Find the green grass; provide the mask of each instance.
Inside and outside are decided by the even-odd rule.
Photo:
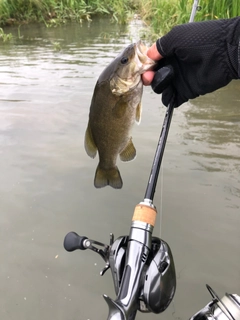
[[[148,21],[152,21],[151,25],[155,32],[159,32],[160,34],[165,32],[165,30],[170,30],[174,25],[186,22],[188,17],[187,18],[187,14],[186,7],[182,8],[183,0],[172,1],[154,0],[150,0],[149,3],[146,3],[145,6],[150,8],[149,12],[146,12],[146,17],[144,18]]]
[[[3,29],[1,27],[0,29],[0,41],[5,42],[6,42],[12,39],[12,34],[10,33],[5,33]]]
[[[92,16],[98,14],[106,14],[111,15],[111,17],[119,23],[125,23],[128,21],[129,15],[135,7],[134,0],[68,0],[0,0],[0,24],[1,26],[14,24],[34,22],[45,22],[47,25],[65,23],[67,21],[72,20],[80,22],[84,19],[90,20]]]
[[[152,34],[157,35],[161,35],[167,32],[174,26],[178,24],[187,23],[189,20],[194,0],[138,0],[139,8],[139,12],[143,19],[151,28]],[[195,21],[200,21],[212,19],[230,18],[233,17],[240,16],[240,0],[200,0],[199,5],[201,6],[201,10],[196,12]]]
[[[138,12],[142,18],[151,28],[151,32],[160,35],[165,33],[171,29],[174,25],[188,22],[194,0],[0,0],[0,26],[33,22],[43,22],[48,26],[52,26],[72,20],[80,22],[84,19],[90,20],[94,15],[101,14],[107,14],[111,16],[113,20],[119,23],[127,23],[132,14]],[[200,0],[199,4],[203,8],[195,15],[195,21],[200,21],[210,19],[231,18],[229,17],[240,16],[240,0]]]
[[[204,0],[206,1],[201,0],[202,10],[203,11],[199,13],[197,18],[203,18],[200,20],[209,19],[215,19],[228,18],[235,17],[240,15],[240,4],[239,0],[220,0],[222,1],[216,0]]]

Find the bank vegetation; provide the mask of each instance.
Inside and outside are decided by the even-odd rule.
[[[17,24],[17,25],[34,22],[43,22],[47,27],[65,23],[68,21],[76,21],[81,23],[84,20],[91,20],[97,15],[106,15],[110,16],[113,22],[123,23],[127,23],[132,16],[137,14],[154,32],[159,34],[164,33],[177,24],[188,22],[194,0],[0,0],[0,26],[3,27],[8,25]],[[236,16],[240,16],[240,0],[199,0],[199,4],[202,8],[197,13],[195,19],[197,21],[212,19],[228,18]]]
[[[162,34],[170,30],[175,25],[189,22],[189,20],[194,0],[139,0],[139,8],[141,15],[142,19],[148,23],[152,28],[152,30],[156,33]],[[195,17],[194,21],[200,21],[214,19],[218,19],[229,18],[233,17],[240,16],[240,0],[199,0],[198,2],[199,6],[197,11]]]

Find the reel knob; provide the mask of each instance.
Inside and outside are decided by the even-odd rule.
[[[66,251],[70,252],[74,251],[78,249],[82,250],[86,250],[88,248],[84,246],[84,241],[88,239],[88,238],[84,236],[80,236],[75,232],[70,232],[65,236],[63,245]]]

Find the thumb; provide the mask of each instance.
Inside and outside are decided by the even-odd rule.
[[[148,49],[147,54],[147,56],[152,59],[156,61],[161,59],[163,58],[161,54],[158,51],[156,45],[156,43],[155,43]]]

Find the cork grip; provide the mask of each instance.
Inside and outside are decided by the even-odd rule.
[[[138,204],[135,208],[135,210],[133,216],[132,221],[139,221],[147,223],[153,226],[155,225],[157,211],[153,208],[146,205],[144,205]]]

